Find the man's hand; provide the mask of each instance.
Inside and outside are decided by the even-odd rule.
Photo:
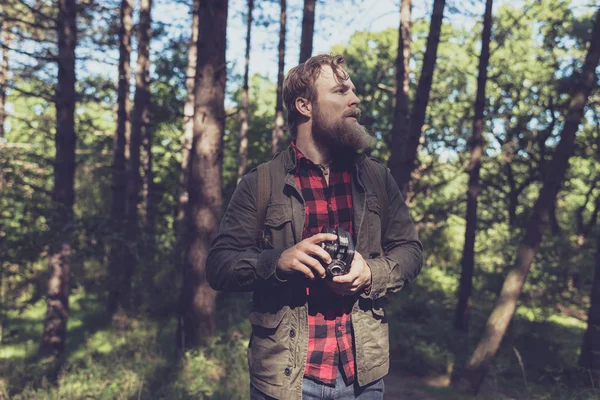
[[[321,247],[317,244],[324,241],[333,241],[337,239],[337,235],[325,233],[319,233],[309,238],[303,240],[292,247],[282,252],[277,262],[276,268],[276,272],[279,277],[283,279],[288,275],[296,271],[301,273],[313,281],[316,275],[324,279],[327,273],[317,258],[322,259],[326,264],[332,261],[330,255]]]
[[[356,252],[355,253],[352,264],[348,274],[334,277],[330,280],[327,280],[327,284],[333,292],[339,295],[353,295],[362,291],[367,286],[371,285],[371,270],[360,253]]]

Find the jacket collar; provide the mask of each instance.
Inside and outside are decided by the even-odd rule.
[[[287,149],[282,151],[274,156],[274,158],[280,156],[284,157],[283,159],[286,172],[290,173],[294,171],[296,167],[297,163],[297,157],[295,147],[290,145]],[[362,154],[356,154],[350,162],[350,165],[355,165],[358,171],[366,158],[366,155]]]

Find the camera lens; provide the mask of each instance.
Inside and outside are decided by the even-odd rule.
[[[336,261],[332,262],[328,267],[329,274],[332,276],[338,276],[344,274],[346,268],[344,263],[336,260]]]

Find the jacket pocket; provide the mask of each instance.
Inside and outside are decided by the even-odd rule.
[[[251,312],[249,318],[252,328],[252,335],[250,341],[248,353],[248,359],[249,369],[252,376],[275,386],[281,386],[283,383],[283,378],[289,363],[289,334],[290,328],[289,319],[290,311],[289,307],[284,307],[274,313],[267,313],[256,311]]]
[[[369,230],[368,229],[369,243],[369,254],[374,254],[378,253],[381,254],[381,235],[382,237],[381,211],[379,201],[375,195],[368,195],[366,202],[367,208],[366,217]]]
[[[274,248],[284,248],[287,241],[292,237],[293,233],[291,225],[292,217],[291,205],[284,203],[270,203],[267,207],[264,224],[263,245],[263,249]]]

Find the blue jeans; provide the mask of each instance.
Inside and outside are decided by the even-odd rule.
[[[382,400],[384,392],[384,383],[382,378],[362,387],[360,387],[356,381],[352,384],[347,386],[344,381],[342,374],[339,370],[338,372],[335,387],[322,384],[306,378],[303,380],[302,395],[302,400],[348,400],[352,399],[369,400]],[[274,400],[274,398],[266,395],[258,390],[251,384],[250,391],[250,400]]]

